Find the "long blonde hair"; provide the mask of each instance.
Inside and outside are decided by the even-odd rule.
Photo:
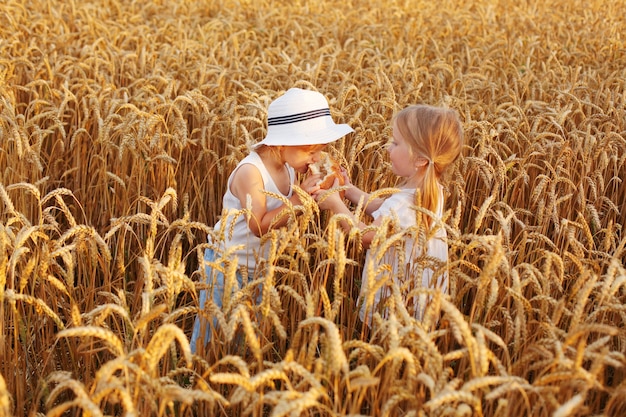
[[[446,170],[460,155],[464,139],[463,128],[457,112],[451,109],[426,105],[411,105],[398,112],[394,119],[395,126],[410,148],[412,158],[420,157],[428,159],[428,163],[422,185],[420,190],[416,190],[416,199],[421,201],[416,202],[429,211],[436,212],[439,204],[439,180]],[[427,226],[431,225],[431,217],[424,214],[422,218]]]

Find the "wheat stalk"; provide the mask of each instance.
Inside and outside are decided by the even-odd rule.
[[[110,351],[117,356],[125,356],[125,350],[124,345],[121,339],[111,331],[97,326],[82,326],[80,327],[64,329],[57,334],[57,338],[64,338],[75,337],[96,338],[102,340]]]

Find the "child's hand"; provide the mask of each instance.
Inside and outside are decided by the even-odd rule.
[[[314,199],[318,202],[319,207],[323,210],[329,210],[335,212],[339,211],[339,207],[345,206],[345,205],[339,191],[336,187],[339,187],[339,180],[335,179],[332,187],[328,190],[318,188],[313,194]]]
[[[320,190],[319,183],[321,179],[321,174],[316,174],[314,175],[310,175],[304,179],[300,185],[301,188],[310,195],[313,195]]]
[[[341,173],[344,179],[344,185],[348,186],[351,185],[352,185],[351,180],[347,171],[345,167],[341,166]]]

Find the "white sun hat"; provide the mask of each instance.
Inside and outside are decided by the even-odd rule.
[[[274,146],[298,146],[324,144],[332,142],[354,131],[348,124],[335,124],[331,117],[328,101],[323,95],[318,92],[296,88],[290,88],[287,92],[269,104],[268,111],[268,124],[266,138],[254,145],[254,149],[261,145]]]

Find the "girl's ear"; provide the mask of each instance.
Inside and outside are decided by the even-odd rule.
[[[418,157],[415,162],[415,167],[417,168],[427,166],[429,162],[427,158],[419,157]]]

